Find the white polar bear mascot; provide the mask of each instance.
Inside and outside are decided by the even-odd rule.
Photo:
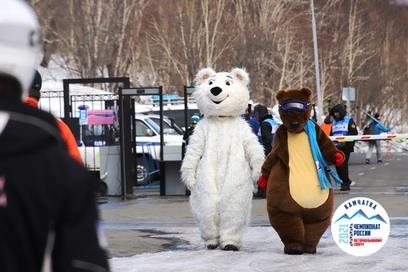
[[[191,191],[190,202],[193,215],[200,228],[202,238],[208,249],[216,249],[219,245],[221,249],[235,251],[239,250],[243,231],[250,219],[252,196],[264,159],[263,147],[259,143],[246,121],[241,116],[247,107],[249,99],[249,93],[248,89],[249,77],[245,70],[236,68],[229,72],[222,72],[216,73],[212,68],[204,68],[196,76],[196,89],[193,94],[200,112],[205,116],[197,125],[192,135],[181,167],[182,179],[187,188]]]

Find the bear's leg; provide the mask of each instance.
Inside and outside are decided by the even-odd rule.
[[[303,253],[304,235],[304,229],[302,219],[300,214],[294,214],[283,212],[279,210],[268,211],[270,221],[272,226],[277,232],[281,239],[284,245],[284,254],[297,255]]]
[[[319,243],[320,239],[330,224],[330,216],[329,216],[324,219],[317,219],[320,221],[315,222],[312,220],[306,219],[308,220],[304,220],[305,235],[304,252],[306,253],[315,254],[317,245]]]
[[[331,223],[331,218],[333,207],[333,192],[331,189],[329,196],[327,200],[324,204],[317,208],[313,209],[305,209],[303,213],[303,220],[305,231],[305,239],[304,250],[306,253],[315,254],[317,246],[322,236]]]
[[[205,198],[190,198],[190,202],[195,219],[198,224],[200,229],[201,237],[204,241],[205,245],[208,249],[214,249],[218,247],[219,243],[219,216],[218,212],[216,208],[216,198],[208,196]]]
[[[219,227],[218,229],[219,220],[218,216],[215,210],[216,209],[209,211],[207,210],[201,220],[200,224],[201,236],[204,241],[207,248],[210,249],[214,249],[218,247],[219,243]]]
[[[219,243],[219,232],[215,218],[210,219],[209,217],[208,219],[200,223],[201,236],[208,250],[209,249],[215,249],[218,247]]]
[[[246,227],[249,221],[251,208],[252,194],[252,190],[249,188],[247,191],[243,190],[239,192],[225,194],[223,198],[220,202],[220,240],[221,248],[225,250],[234,251],[238,251],[241,245],[241,242],[243,231]]]

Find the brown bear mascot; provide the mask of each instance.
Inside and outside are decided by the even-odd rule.
[[[330,224],[333,206],[333,190],[328,176],[332,176],[339,184],[341,181],[328,165],[332,164],[341,165],[344,160],[344,154],[339,151],[318,125],[309,120],[311,109],[311,90],[307,88],[293,89],[278,92],[277,97],[279,104],[279,112],[283,123],[276,132],[274,142],[274,147],[267,157],[262,168],[262,175],[268,179],[267,188],[267,210],[272,227],[277,231],[284,245],[284,254],[301,254],[306,253],[315,254],[317,245],[322,235]]]

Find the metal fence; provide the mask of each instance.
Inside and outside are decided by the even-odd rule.
[[[99,146],[104,146],[119,145],[119,131],[117,118],[118,94],[111,94],[94,94],[70,95],[70,101],[72,116],[68,119],[74,119],[74,122],[78,123],[79,113],[80,115],[79,107],[85,107],[90,110],[100,110],[111,109],[115,114],[114,125],[92,125],[70,126],[71,129],[76,137],[77,143],[86,167],[91,170],[99,170],[101,165],[99,151]],[[64,98],[63,91],[47,91],[42,93],[42,94],[39,106],[42,110],[48,111],[58,118],[64,117]]]

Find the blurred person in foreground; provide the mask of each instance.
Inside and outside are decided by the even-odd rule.
[[[65,122],[59,118],[56,118],[57,125],[66,150],[71,157],[80,163],[83,164],[82,158],[76,142],[76,140],[71,130]],[[36,108],[38,107],[38,104],[41,97],[41,92],[42,80],[41,75],[36,69],[34,79],[29,91],[28,97],[26,98],[25,103]]]
[[[332,127],[330,135],[333,136],[338,136],[357,135],[358,133],[356,125],[353,119],[348,115],[345,107],[341,104],[337,104],[331,109],[330,114],[333,116]],[[350,153],[354,151],[354,141],[352,142],[335,142],[336,148],[340,150],[344,153],[345,157],[344,163],[340,166],[336,166],[337,172],[340,178],[343,182],[341,186],[341,191],[350,191],[350,185],[352,182],[349,177],[349,171],[348,162],[350,157]]]
[[[37,19],[31,8],[24,1],[14,0],[0,1],[0,267],[2,272],[51,271],[109,271],[105,251],[102,247],[103,242],[99,234],[98,213],[95,198],[96,180],[81,166],[69,157],[63,147],[55,120],[51,115],[23,103],[23,99],[27,96],[29,88],[34,76],[35,67],[39,64],[41,53],[40,31]]]

